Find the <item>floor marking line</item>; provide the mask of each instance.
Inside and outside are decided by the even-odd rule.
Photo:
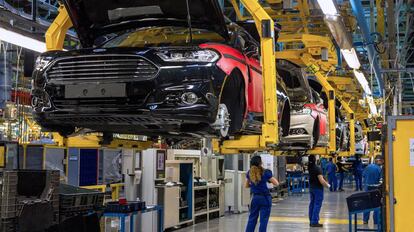
[[[284,217],[272,216],[274,217],[270,217],[270,221],[273,222],[283,222],[302,223],[309,223],[309,218],[301,217]],[[320,221],[320,223],[325,224],[338,224],[347,225],[349,224],[349,220],[347,219],[327,218],[321,218]],[[358,220],[358,225],[362,225],[363,224],[361,220]]]

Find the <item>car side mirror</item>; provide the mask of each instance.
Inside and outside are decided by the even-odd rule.
[[[250,58],[252,57],[254,58],[258,58],[260,57],[259,48],[259,47],[255,45],[251,45],[247,47],[244,52],[245,52],[246,56]]]

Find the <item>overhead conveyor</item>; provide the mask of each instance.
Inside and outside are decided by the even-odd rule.
[[[275,10],[270,7],[281,3],[277,0],[268,0],[264,8],[260,2],[251,0],[231,1],[239,20],[253,19],[260,37],[261,62],[263,73],[263,122],[261,135],[243,135],[222,141],[214,140],[216,150],[223,154],[233,154],[263,150],[277,150],[279,142],[279,130],[277,108],[276,59],[286,59],[306,67],[308,72],[313,74],[322,86],[328,97],[329,128],[329,146],[316,148],[307,152],[314,154],[331,154],[336,152],[335,109],[335,93],[340,95],[349,118],[350,124],[354,123],[356,119],[352,106],[347,104],[347,97],[342,95],[335,87],[355,83],[346,76],[338,76],[332,75],[338,64],[337,50],[330,37],[319,35],[323,29],[327,30],[326,26],[322,25],[315,31],[308,30],[308,24],[302,24],[307,28],[298,30],[306,33],[282,33],[278,39],[282,44],[297,43],[302,45],[300,49],[291,48],[276,52],[274,24],[274,19],[280,20],[280,15],[274,14]],[[46,34],[47,50],[62,50],[66,33],[72,24],[67,11],[64,6],[60,6],[58,15]],[[299,18],[311,24],[316,23],[309,19],[309,6],[303,1],[300,7]],[[349,154],[353,153],[354,145],[354,137],[351,148]],[[245,16],[245,12],[242,12],[241,8],[249,13],[249,16]],[[288,32],[293,32],[289,28]]]

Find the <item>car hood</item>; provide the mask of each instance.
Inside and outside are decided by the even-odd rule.
[[[102,0],[63,0],[65,6],[68,12],[83,47],[92,47],[96,38],[109,33],[134,28],[153,26],[179,26],[188,27],[186,0],[130,0],[124,1]],[[228,33],[222,12],[217,0],[193,0],[188,1],[192,27],[196,28],[212,30],[218,33],[225,38],[228,39]]]

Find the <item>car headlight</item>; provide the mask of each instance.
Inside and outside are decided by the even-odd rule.
[[[297,115],[310,115],[312,112],[312,110],[308,108],[303,108],[299,110],[294,110],[293,109],[292,114]]]
[[[188,51],[182,50],[184,51],[164,51],[156,53],[163,61],[170,62],[198,62],[207,63],[214,62],[218,60],[219,56],[215,51],[209,50],[186,50]]]
[[[35,65],[35,69],[41,71],[54,59],[51,57],[45,57],[39,56],[36,60]]]
[[[296,129],[290,129],[290,130],[289,134],[292,135],[299,135],[308,134],[306,130],[303,128],[298,128]]]

